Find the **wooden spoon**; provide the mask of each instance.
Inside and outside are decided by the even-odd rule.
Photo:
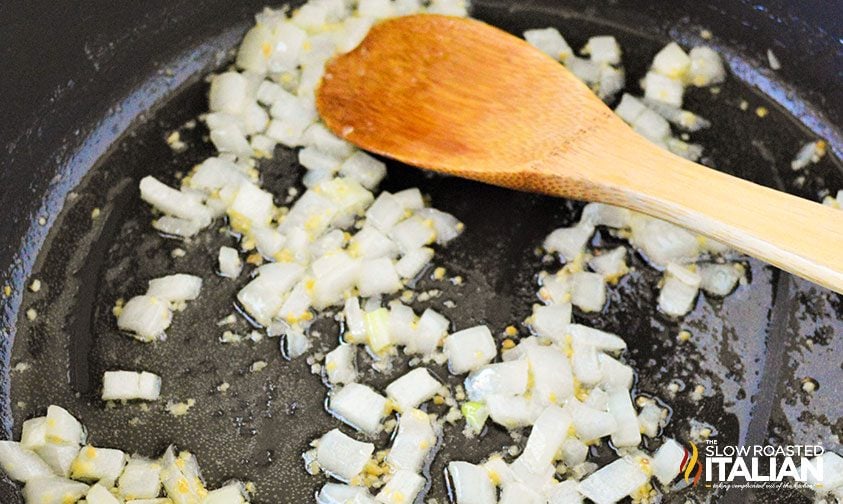
[[[516,37],[479,21],[435,15],[417,15],[388,20],[375,25],[358,48],[329,62],[316,99],[319,112],[331,130],[364,149],[431,170],[521,190],[618,205],[664,219],[720,241],[792,273],[839,292],[843,292],[843,212],[761,186],[696,164],[658,147],[633,131],[565,67]]]

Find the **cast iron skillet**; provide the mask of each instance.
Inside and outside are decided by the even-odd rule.
[[[235,346],[219,344],[217,321],[233,311],[231,300],[247,276],[235,282],[212,276],[216,248],[234,240],[210,231],[188,243],[162,238],[149,228],[150,209],[138,199],[137,180],[150,172],[168,182],[210,153],[201,125],[190,130],[183,125],[206,108],[204,74],[229,62],[231,50],[264,2],[211,0],[60,4],[35,0],[0,8],[0,48],[5,65],[0,84],[0,136],[2,140],[0,278],[13,292],[0,301],[3,436],[19,435],[20,422],[54,403],[67,407],[89,427],[93,443],[156,456],[172,441],[195,452],[212,486],[235,476],[257,482],[256,503],[310,502],[321,481],[306,475],[300,457],[310,440],[339,424],[323,411],[325,388],[304,359],[286,362],[275,339]],[[687,107],[706,115],[716,126],[694,137],[706,147],[706,164],[815,200],[843,186],[840,158],[843,117],[843,18],[838,2],[737,1],[693,2],[625,1],[603,2],[537,0],[528,2],[482,0],[476,3],[475,16],[517,33],[532,27],[557,26],[577,48],[591,35],[613,34],[620,39],[631,90],[658,48],[671,37],[685,44],[699,43],[701,28],[714,32],[712,43],[727,59],[732,73],[719,94],[693,89]],[[701,297],[693,313],[677,323],[653,312],[657,274],[635,257],[636,270],[612,291],[605,314],[574,317],[623,335],[631,345],[625,357],[638,371],[635,392],[660,398],[673,412],[665,434],[686,440],[690,429],[708,425],[721,443],[821,443],[839,452],[843,429],[842,298],[747,259],[752,282],[724,300]],[[389,190],[419,185],[437,207],[455,214],[467,223],[467,232],[440,254],[439,263],[467,280],[461,288],[423,278],[418,286],[445,291],[429,305],[442,310],[461,327],[483,322],[497,331],[526,317],[534,300],[534,274],[546,265],[532,250],[551,229],[574,221],[582,204],[501,190],[465,181],[431,176],[393,164],[384,187]],[[116,298],[140,294],[149,278],[176,270],[204,276],[203,297],[176,317],[167,342],[143,346],[118,333],[110,312]],[[187,417],[173,418],[158,403],[148,412],[133,404],[106,411],[97,394],[103,369],[148,369],[164,376],[164,401],[197,400]],[[491,450],[513,443],[505,433],[492,427],[481,440],[468,442],[455,434],[428,471],[434,486],[427,497],[444,497],[443,465],[454,458],[476,462]],[[702,488],[673,495],[667,500],[796,502],[809,500],[799,493],[717,493]],[[281,195],[301,173],[293,153],[282,149],[262,169],[265,184]],[[833,151],[800,182],[788,163],[803,142],[820,136],[828,140]],[[335,323],[321,321],[318,347],[332,348],[339,332]],[[175,155],[163,140],[176,127],[192,148]],[[2,481],[0,503],[21,502],[15,485]],[[800,379],[814,377],[821,386],[812,396],[801,392]],[[784,66],[774,73],[766,65],[766,49],[772,48]],[[693,332],[692,342],[680,345],[674,336],[683,328]],[[40,278],[43,288],[36,294],[24,289],[30,278]],[[249,365],[259,359],[271,364],[260,373],[249,373]],[[694,401],[690,393],[698,383],[706,388],[702,399]],[[598,232],[594,244],[610,246],[613,238]],[[762,104],[772,112],[762,120],[751,112]],[[391,378],[374,374],[366,378],[380,387]],[[672,397],[665,386],[675,380],[682,390]],[[39,313],[33,322],[22,314],[31,307]],[[33,366],[25,371],[9,371],[22,361]],[[178,247],[188,252],[182,259],[170,255]],[[223,381],[231,385],[224,395],[216,390]],[[457,308],[443,307],[444,300],[455,300]],[[738,109],[744,99],[750,112]]]

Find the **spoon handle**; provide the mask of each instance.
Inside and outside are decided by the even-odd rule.
[[[736,249],[763,260],[779,268],[843,294],[843,211],[762,186],[700,165],[653,146],[642,138],[625,160],[623,152],[614,156],[599,155],[593,161],[590,179],[598,182],[590,195],[593,199],[627,207],[674,223],[725,243]]]

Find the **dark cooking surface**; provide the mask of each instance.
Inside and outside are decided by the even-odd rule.
[[[246,25],[220,21],[194,5],[197,28],[183,37],[200,48],[187,59],[156,59],[155,64],[175,71],[171,82],[162,76],[127,105],[104,116],[114,125],[98,132],[102,142],[127,128],[121,121],[147,107],[172,84],[189,80],[148,119],[132,126],[67,199],[63,213],[41,211],[7,183],[0,193],[3,211],[13,213],[2,229],[22,235],[27,215],[49,214],[51,233],[36,260],[31,277],[43,280],[40,293],[24,292],[11,363],[30,362],[32,369],[12,373],[11,403],[18,436],[20,421],[55,403],[67,407],[89,427],[93,443],[157,456],[171,441],[195,452],[212,486],[235,476],[258,483],[257,503],[308,502],[322,480],[306,475],[299,455],[310,440],[339,424],[323,412],[324,387],[303,359],[284,361],[275,339],[237,345],[220,345],[216,322],[232,312],[233,295],[247,277],[234,282],[212,275],[217,248],[234,240],[209,230],[187,244],[161,238],[149,226],[151,212],[137,197],[137,179],[151,172],[168,182],[212,152],[202,140],[203,129],[181,130],[191,149],[174,156],[163,137],[206,108],[200,69],[220,59],[217,52],[232,45]],[[675,412],[665,434],[686,440],[692,418],[713,426],[721,443],[823,443],[839,452],[840,440],[831,436],[843,432],[842,297],[789,278],[750,260],[752,283],[722,301],[701,297],[694,312],[677,324],[653,313],[656,275],[636,258],[637,271],[612,290],[606,313],[588,322],[621,335],[630,343],[627,359],[639,372],[635,391],[659,397]],[[441,288],[445,294],[430,303],[462,327],[486,322],[496,333],[528,316],[535,291],[534,275],[543,266],[532,250],[551,229],[573,222],[581,205],[488,187],[461,180],[430,177],[402,166],[391,166],[384,190],[417,185],[432,198],[432,206],[454,213],[466,223],[466,233],[437,255],[437,262],[467,281],[461,287],[425,279],[419,288]],[[788,163],[803,142],[814,137],[805,126],[733,75],[718,96],[699,88],[689,91],[686,106],[713,121],[715,127],[692,137],[705,146],[707,164],[814,199],[822,188],[843,188],[840,161],[831,155],[812,168],[806,184],[797,188]],[[531,27],[557,26],[575,48],[591,35],[614,34],[622,44],[630,90],[669,35],[687,44],[699,42],[699,24],[668,10],[654,20],[652,9],[618,3],[595,10],[540,9],[541,2],[513,9],[481,2],[474,15],[517,33]],[[761,60],[735,59],[739,53],[761,59],[769,46],[782,58],[786,80],[802,73],[803,83],[839,82],[841,59],[836,35],[825,53],[822,37],[786,41],[819,45],[805,50],[817,60],[796,70],[788,47],[752,45],[766,33],[769,13],[734,4],[732,10],[701,9],[696,15],[729,49],[730,63],[737,72],[798,112],[775,81],[776,74],[752,70]],[[175,317],[167,342],[144,346],[118,333],[110,310],[117,298],[140,294],[149,278],[175,271],[199,274],[205,281],[201,298]],[[163,400],[144,413],[137,404],[106,410],[96,396],[102,370],[116,367],[151,370],[164,376]],[[494,428],[481,442],[466,442],[455,432],[431,469],[435,491],[428,495],[442,497],[444,463],[455,458],[477,461],[492,450],[512,443],[506,434]],[[803,121],[822,132],[840,152],[841,88],[818,85],[799,95],[822,107],[831,122],[802,111]],[[278,150],[275,161],[261,165],[265,185],[281,196],[299,174],[292,152]],[[33,259],[38,240],[38,225],[24,254],[8,271],[16,295],[3,301],[3,334],[11,330],[21,289],[21,276]],[[96,143],[76,159],[65,181],[56,181],[51,195],[60,203],[63,183],[71,184],[87,167]],[[13,146],[7,161],[18,170],[38,141],[25,137]],[[163,410],[166,400],[185,401],[192,397],[197,403],[185,417],[174,418]],[[89,64],[105,65],[122,55],[93,46]],[[807,18],[777,25],[794,33],[821,22]],[[320,323],[322,345],[331,348],[337,336],[335,326]],[[758,23],[751,38],[728,21],[736,17]],[[800,391],[800,379],[814,376],[821,386],[812,397]],[[753,496],[750,501],[797,502],[795,495]],[[665,389],[670,380],[681,380],[686,388],[672,399]],[[0,502],[18,502],[8,481],[0,491]],[[674,337],[681,327],[693,332],[692,342],[679,344]],[[171,23],[180,24],[186,4],[170,8]],[[699,383],[707,388],[702,401],[690,400],[690,391]],[[762,121],[751,112],[764,103],[772,112]],[[263,359],[270,365],[259,373],[249,373],[249,365]],[[261,5],[237,6],[243,21]],[[16,244],[11,239],[0,246],[4,262]],[[43,190],[36,176],[30,183],[36,201]],[[365,380],[381,387],[390,377],[370,376]],[[33,323],[21,314],[32,307],[40,313]],[[152,17],[141,25],[148,30],[162,30]],[[176,246],[188,251],[185,258],[170,257]],[[232,386],[224,395],[215,388],[224,381]],[[153,48],[156,43],[132,32],[132,36]],[[686,491],[673,495],[678,503],[693,494]],[[742,98],[750,102],[748,113],[737,108]],[[660,29],[667,18],[677,25],[671,30]],[[812,66],[824,62],[830,78]],[[448,298],[457,302],[456,309],[441,306]],[[699,490],[694,495],[704,501],[711,491]],[[90,219],[94,207],[102,208],[99,219]],[[133,68],[143,70],[150,63],[139,60]],[[741,49],[732,39],[742,40],[752,48]]]

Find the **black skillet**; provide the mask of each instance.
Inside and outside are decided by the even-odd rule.
[[[0,302],[3,436],[19,435],[20,422],[54,403],[67,407],[89,427],[93,443],[156,456],[172,441],[195,452],[211,485],[236,477],[257,482],[256,503],[309,502],[322,480],[306,475],[300,456],[309,441],[338,424],[323,411],[325,388],[304,359],[285,361],[275,339],[235,346],[219,344],[217,321],[232,312],[233,292],[247,280],[227,281],[212,275],[215,248],[234,240],[210,231],[188,244],[162,238],[149,228],[150,210],[138,199],[137,180],[150,172],[169,182],[210,153],[201,125],[192,130],[182,127],[206,107],[204,74],[222,67],[263,1],[192,0],[59,3],[33,0],[0,5],[0,119],[3,152],[0,176],[0,284],[12,287]],[[714,127],[693,137],[706,147],[706,164],[815,200],[843,186],[839,156],[843,143],[843,5],[838,1],[593,2],[477,1],[475,16],[516,33],[533,27],[557,26],[576,48],[592,35],[613,34],[621,40],[631,90],[658,48],[671,38],[689,46],[701,42],[701,29],[709,29],[732,71],[720,94],[691,90],[686,106],[712,120]],[[721,443],[816,443],[840,451],[843,428],[843,307],[842,298],[749,259],[751,282],[724,300],[701,297],[693,313],[678,322],[665,319],[653,310],[657,274],[635,257],[636,271],[611,292],[608,309],[598,317],[575,316],[624,336],[631,345],[625,359],[637,368],[636,393],[659,397],[673,412],[665,434],[686,440],[692,426],[708,425]],[[432,302],[462,327],[483,321],[497,331],[526,317],[533,301],[534,274],[546,265],[532,251],[551,229],[575,221],[581,204],[506,191],[461,180],[432,177],[398,165],[390,167],[386,190],[419,185],[437,207],[454,213],[467,224],[467,232],[438,256],[449,273],[466,278],[461,288],[424,278],[419,287],[443,289],[444,294]],[[110,312],[116,298],[140,293],[149,278],[176,270],[205,277],[203,297],[177,316],[166,343],[143,346],[118,333]],[[114,368],[148,369],[164,376],[164,401],[197,400],[187,416],[174,418],[159,403],[146,413],[134,404],[107,410],[97,397],[101,371]],[[428,497],[444,497],[444,463],[457,458],[476,462],[489,452],[513,442],[494,427],[481,440],[468,442],[455,433],[429,470],[433,484]],[[809,502],[798,492],[715,492],[702,488],[669,496],[667,501]],[[262,166],[264,183],[281,195],[301,173],[292,152],[278,149],[275,160]],[[788,163],[805,140],[825,137],[834,151],[799,180]],[[168,132],[179,127],[191,149],[175,155],[163,140]],[[0,503],[21,503],[16,486],[5,479],[0,485]],[[338,335],[335,324],[323,321],[318,346],[330,348]],[[767,67],[766,49],[772,49],[783,65],[777,72]],[[820,388],[810,396],[800,388],[803,378],[816,379]],[[260,373],[249,373],[249,365],[259,359],[271,364]],[[694,401],[690,393],[698,383],[706,386],[702,400]],[[689,344],[675,340],[680,328],[694,333]],[[25,289],[34,277],[43,283],[38,294]],[[598,232],[595,245],[611,245],[612,238]],[[761,105],[771,112],[762,120],[752,112]],[[666,389],[671,380],[681,385],[674,397]],[[32,365],[27,371],[9,371],[21,361]],[[367,378],[379,386],[390,379],[380,375]],[[23,315],[30,307],[39,313],[33,322]],[[188,251],[184,258],[172,258],[176,247]],[[231,385],[224,395],[216,390],[223,381]],[[456,300],[456,308],[443,307],[444,300]],[[609,456],[605,448],[594,453],[599,459]]]

